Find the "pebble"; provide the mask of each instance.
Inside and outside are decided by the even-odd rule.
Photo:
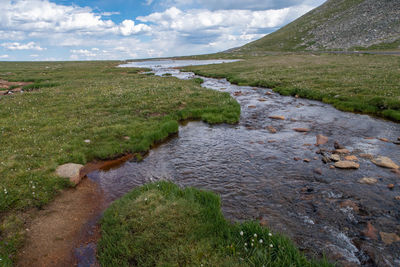
[[[319,169],[315,169],[314,172],[317,174],[322,175],[322,170],[318,168]]]
[[[277,129],[271,126],[267,126],[266,128],[269,132],[274,134],[277,133]]]
[[[380,236],[383,242],[387,245],[389,245],[393,243],[398,242],[400,241],[400,237],[397,234],[393,233],[380,232]]]
[[[330,169],[335,169],[336,168],[333,164],[332,166],[331,164]]]
[[[331,156],[330,154],[330,160],[334,161],[335,162],[341,161],[340,160],[340,156],[336,154],[332,154]]]
[[[337,149],[344,149],[345,147],[337,142],[336,140],[334,143],[334,148]]]
[[[369,159],[373,159],[373,155],[364,153],[358,155],[362,158]]]
[[[259,98],[258,101],[263,102],[267,101],[267,99],[263,98]]]
[[[392,190],[394,188],[394,184],[389,184],[387,185],[388,189]]]
[[[300,161],[301,159],[302,158],[295,157],[294,160],[296,161]]]
[[[367,237],[373,239],[373,240],[377,240],[378,238],[378,232],[375,227],[370,223],[372,222],[369,222],[368,221],[367,226],[362,233]]]
[[[268,91],[264,94],[267,95],[273,95],[273,93]]]
[[[255,105],[252,105],[248,106],[248,108],[256,108],[256,106]]]
[[[306,157],[303,161],[308,163],[312,161],[311,160],[307,158]]]
[[[379,138],[379,140],[384,142],[388,142],[390,141],[386,138]]]

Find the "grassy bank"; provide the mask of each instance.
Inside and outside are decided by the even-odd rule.
[[[310,261],[286,238],[277,234],[272,234],[269,230],[254,223],[231,224],[224,219],[220,207],[220,199],[215,194],[191,188],[182,189],[170,182],[159,182],[137,188],[117,201],[105,212],[101,225],[102,236],[99,245],[98,257],[102,266],[331,266],[325,261]]]
[[[400,56],[368,55],[305,54],[279,54],[254,58],[250,58],[240,62],[221,65],[195,66],[185,68],[200,75],[218,78],[226,78],[232,83],[244,85],[268,87],[281,94],[295,96],[322,101],[333,105],[337,108],[344,111],[359,112],[384,117],[396,121],[400,121]]]
[[[19,215],[30,208],[41,207],[53,199],[56,194],[69,183],[54,176],[54,169],[61,164],[71,162],[84,164],[95,159],[105,159],[131,152],[140,152],[148,150],[154,142],[159,141],[178,130],[178,121],[184,119],[200,119],[212,123],[234,123],[238,121],[241,107],[229,95],[202,88],[196,81],[182,81],[172,77],[164,78],[139,74],[139,69],[114,68],[119,62],[76,62],[32,63],[0,62],[0,79],[11,81],[29,81],[34,83],[25,88],[28,92],[0,97],[0,266],[7,266],[13,261],[17,249],[23,240],[23,232],[24,217]]]

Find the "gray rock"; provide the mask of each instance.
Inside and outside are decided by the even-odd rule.
[[[56,172],[57,176],[68,179],[73,183],[76,185],[80,183],[82,176],[81,178],[80,172],[81,170],[84,166],[80,164],[70,163],[62,165],[58,167],[57,166]]]

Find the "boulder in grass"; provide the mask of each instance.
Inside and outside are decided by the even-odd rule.
[[[70,163],[62,165],[58,167],[57,166],[56,172],[57,176],[68,179],[73,183],[76,185],[80,182],[82,177],[81,176],[80,174],[81,170],[84,166],[80,164]]]

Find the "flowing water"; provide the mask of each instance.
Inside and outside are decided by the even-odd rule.
[[[278,95],[267,89],[233,85],[225,80],[201,77],[204,81],[202,86],[232,94],[241,105],[242,112],[239,125],[211,125],[200,122],[191,122],[180,127],[179,134],[151,151],[142,162],[127,162],[118,168],[106,171],[95,171],[87,176],[98,182],[110,200],[117,199],[134,188],[148,182],[166,179],[183,186],[192,186],[213,191],[221,196],[223,214],[232,221],[257,220],[275,231],[287,234],[306,254],[321,256],[323,252],[330,258],[349,266],[400,266],[400,243],[397,239],[400,232],[400,200],[395,199],[400,193],[399,174],[375,165],[364,154],[387,156],[400,164],[400,146],[393,143],[378,140],[383,137],[395,142],[400,135],[400,124],[357,114],[341,112],[330,106],[316,101]],[[125,66],[152,68],[156,75],[170,74],[180,79],[191,79],[198,76],[171,68],[184,65],[205,64],[198,61],[150,61],[133,63]],[[322,162],[323,156],[329,156],[334,148],[334,140],[339,142],[358,157],[359,170],[344,170],[330,167],[334,164]],[[318,133],[329,137],[328,143],[319,146],[315,145]],[[379,181],[372,185],[358,183],[363,177],[374,177]],[[285,116],[284,120],[270,119],[272,115]],[[309,132],[296,132],[294,128],[307,128]],[[388,189],[388,184],[394,184],[394,189]]]

